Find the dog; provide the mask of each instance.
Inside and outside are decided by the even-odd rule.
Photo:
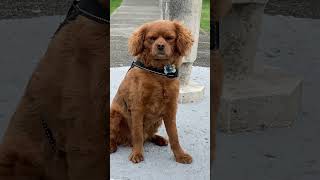
[[[165,146],[169,143],[165,138],[156,134],[163,121],[164,122],[170,145],[176,161],[180,163],[192,163],[192,157],[183,150],[179,142],[176,124],[176,118],[179,89],[179,80],[177,77],[177,71],[173,72],[170,71],[178,70],[182,62],[182,58],[188,54],[193,44],[193,38],[192,34],[184,25],[177,21],[161,20],[147,23],[138,28],[128,40],[129,53],[137,59],[133,64],[120,85],[110,107],[110,153],[116,152],[118,145],[128,145],[132,146],[132,151],[128,159],[134,163],[138,163],[144,160],[143,152],[143,145],[146,140],[160,146]],[[171,76],[163,74],[166,71],[172,72]]]
[[[81,7],[81,3],[85,3],[91,9],[100,9],[99,13],[107,15],[108,5],[105,0],[81,0],[77,5],[75,1],[66,18],[52,39],[46,52],[36,68],[29,81],[19,104],[9,123],[0,147],[0,179],[6,179],[41,180],[45,179],[56,180],[72,180],[105,179],[107,175],[107,165],[106,161],[108,154],[105,148],[107,146],[106,127],[107,82],[107,72],[106,68],[108,53],[107,48],[109,25],[105,23],[94,21],[95,11],[88,15],[81,14],[77,7]]]

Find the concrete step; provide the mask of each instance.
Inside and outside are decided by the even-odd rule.
[[[144,19],[111,19],[111,27],[114,24],[135,24],[139,25],[152,21],[153,19],[146,18]]]
[[[116,36],[111,33],[110,44],[115,43],[119,43],[124,44],[124,42],[126,42],[128,38],[121,36]]]
[[[160,10],[158,6],[147,6],[139,5],[136,5],[132,6],[119,6],[121,7],[117,8],[117,11],[135,12],[146,12],[144,13],[153,12],[160,12]]]
[[[160,18],[160,14],[156,13],[150,13],[146,16],[145,14],[133,14],[119,13],[121,14],[117,13],[111,16],[111,20],[114,19],[139,19],[143,18],[152,19],[158,19]]]
[[[116,39],[118,38],[122,38],[122,37],[127,39],[132,33],[136,28],[132,27],[134,28],[129,28],[123,29],[122,27],[120,31],[119,28],[113,29],[111,29],[111,37]]]
[[[198,51],[197,54],[198,58],[201,57],[202,58],[206,58],[204,59],[208,58],[206,59],[210,58],[210,51],[209,50],[207,51]]]
[[[302,80],[289,74],[285,73],[278,69],[266,66],[261,68],[261,71],[253,73],[248,79],[240,81],[225,81],[221,101],[221,109],[219,112],[217,124],[219,129],[228,133],[232,133],[254,131],[261,131],[262,127],[267,128],[291,127],[296,120],[301,120],[301,113]]]
[[[116,41],[111,41],[110,44],[110,50],[113,51],[126,51],[127,53],[128,47],[127,41],[122,41],[122,43],[119,43],[119,40],[118,42]],[[125,42],[127,43],[124,43]]]
[[[160,12],[148,12],[148,13],[141,11],[128,12],[124,11],[120,11],[118,12],[117,12],[111,15],[111,18],[116,15],[127,15],[130,19],[130,17],[139,16],[144,16],[146,17],[151,16],[155,16],[159,15],[160,17]]]
[[[141,25],[143,24],[126,23],[128,24],[113,24],[111,21],[111,26],[110,24],[111,29],[119,29],[117,30],[121,29],[125,29],[129,28],[130,29],[134,28],[134,29],[140,26]]]
[[[199,42],[198,45],[198,50],[205,50],[209,51],[210,49],[210,43],[206,42]]]
[[[199,37],[199,42],[206,42],[210,43],[210,34],[205,34],[200,32]]]
[[[120,5],[125,6],[133,6],[133,5],[137,6],[141,5],[146,6],[156,6],[160,3],[159,2],[158,0],[123,0],[122,4]]]

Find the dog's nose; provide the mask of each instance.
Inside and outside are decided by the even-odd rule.
[[[164,50],[164,47],[166,47],[162,44],[158,44],[157,46],[158,50],[162,50],[160,51]]]

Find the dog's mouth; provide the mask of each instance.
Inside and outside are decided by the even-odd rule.
[[[162,51],[158,52],[157,52],[154,57],[155,59],[159,60],[163,60],[168,59],[168,57],[166,53],[164,52],[160,52]]]

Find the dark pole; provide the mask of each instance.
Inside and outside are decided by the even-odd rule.
[[[211,132],[211,157],[212,161],[215,159],[216,143],[217,116],[218,114],[220,104],[220,100],[222,92],[223,80],[223,59],[221,54],[219,50],[220,44],[220,22],[221,18],[227,14],[231,7],[231,0],[211,0],[211,14],[210,27],[211,25],[210,31],[211,35],[210,50],[210,66],[212,69],[210,75],[210,79],[211,93],[210,100],[212,104],[210,108],[211,116],[211,122],[210,126]]]

